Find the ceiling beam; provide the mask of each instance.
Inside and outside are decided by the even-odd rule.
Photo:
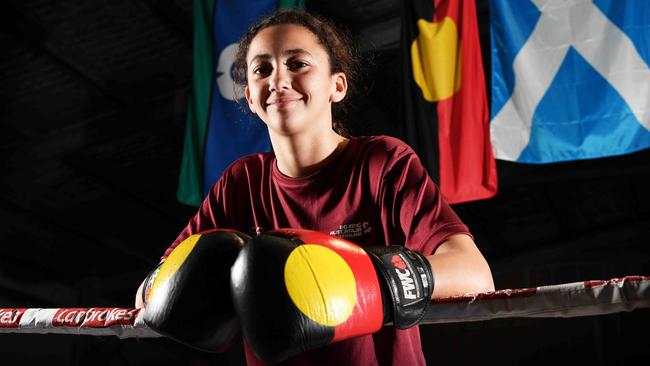
[[[2,29],[7,33],[12,35],[29,47],[32,51],[48,58],[72,75],[87,85],[95,89],[119,108],[124,107],[130,99],[123,91],[112,90],[109,86],[107,82],[93,72],[79,56],[67,51],[64,46],[60,45],[57,41],[49,36],[50,32],[36,20],[29,16],[27,11],[21,7],[21,3],[13,4],[19,7],[13,7],[1,1],[0,6],[0,11],[3,15],[2,24]]]

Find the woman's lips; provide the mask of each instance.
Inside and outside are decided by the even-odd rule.
[[[280,108],[286,107],[297,101],[301,100],[303,98],[299,97],[283,97],[267,101],[267,106],[271,107]]]

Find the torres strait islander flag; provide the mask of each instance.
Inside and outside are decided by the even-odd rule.
[[[214,183],[218,180],[225,168],[237,159],[248,154],[270,150],[270,142],[266,128],[261,120],[249,113],[244,113],[239,106],[233,94],[232,68],[238,40],[253,22],[263,16],[272,14],[277,8],[302,7],[303,0],[194,0],[193,80],[192,90],[188,105],[184,146],[177,198],[182,203],[198,206]]]
[[[417,153],[434,181],[439,184],[443,195],[451,204],[488,198],[496,194],[497,188],[496,164],[493,156],[489,133],[489,117],[483,68],[477,23],[476,6],[474,1],[456,0],[406,0],[403,12],[402,35],[404,84],[404,118],[402,135]]]
[[[650,0],[520,0],[516,1],[490,0],[492,50],[492,104],[491,135],[496,157],[505,160],[527,163],[547,163],[625,154],[650,147]]]

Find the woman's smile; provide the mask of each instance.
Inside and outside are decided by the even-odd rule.
[[[267,107],[271,108],[280,109],[285,109],[294,105],[299,101],[303,99],[302,97],[298,96],[283,96],[279,97],[271,97],[267,102]]]

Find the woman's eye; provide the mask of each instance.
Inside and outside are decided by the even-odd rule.
[[[253,69],[253,73],[259,75],[265,75],[270,73],[270,67],[262,65],[263,66],[258,66]]]
[[[291,61],[287,63],[288,68],[291,70],[296,70],[304,67],[309,65],[305,62],[301,61]]]

